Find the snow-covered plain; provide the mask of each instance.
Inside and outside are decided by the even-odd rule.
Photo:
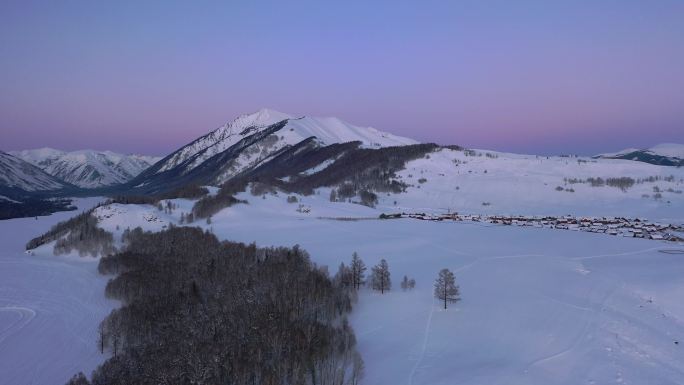
[[[116,301],[105,300],[104,289],[107,279],[97,273],[97,259],[71,256],[53,257],[50,248],[40,248],[33,256],[25,254],[24,245],[31,238],[46,231],[54,224],[75,215],[73,211],[57,213],[37,219],[23,218],[0,221],[0,385],[62,384],[79,371],[90,372],[106,358],[97,349],[97,328],[101,320],[117,305]],[[88,209],[100,200],[90,198],[73,201],[81,209]]]
[[[323,218],[375,218],[380,211],[350,203],[329,204],[326,193],[302,198],[299,204],[288,204],[284,194],[255,197],[244,194],[251,204],[233,206],[213,216],[211,225],[199,220],[196,224],[211,230],[223,239],[256,243],[261,246],[299,244],[311,253],[312,260],[334,273],[341,262],[348,262],[356,250],[370,267],[384,257],[389,262],[395,289],[383,296],[364,289],[351,318],[366,365],[364,384],[680,384],[684,382],[684,307],[679,300],[684,292],[684,246],[666,242],[557,230],[449,222],[428,222],[413,220],[336,220]],[[153,230],[178,220],[182,212],[189,210],[193,202],[177,199],[178,209],[170,216],[150,206],[118,205],[98,210],[103,228],[120,234],[126,224]],[[446,267],[454,271],[464,299],[445,311],[432,297],[432,284],[439,270]],[[399,282],[405,274],[417,280],[417,289],[407,292],[399,290]],[[308,214],[296,211],[300,203],[311,210]]]

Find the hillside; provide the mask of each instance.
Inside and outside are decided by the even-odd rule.
[[[684,145],[673,143],[664,143],[652,147],[648,149],[636,149],[632,148],[623,150],[616,153],[607,153],[596,156],[596,158],[617,159],[621,159],[637,161],[658,165],[669,166],[675,166],[679,167],[684,166]]]
[[[15,156],[0,151],[0,187],[20,189],[29,192],[45,190],[57,190],[68,186],[68,184],[58,178],[48,174],[39,168]]]

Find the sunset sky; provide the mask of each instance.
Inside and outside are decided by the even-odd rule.
[[[547,154],[569,153],[592,154],[630,147],[648,147],[661,142],[684,142],[684,0],[554,1],[216,1],[159,2],[147,1],[4,1],[0,2],[0,150],[15,150],[47,146],[67,150],[87,148],[164,155],[241,114],[267,107],[294,115],[335,116],[357,125],[368,126],[424,141],[516,152]]]

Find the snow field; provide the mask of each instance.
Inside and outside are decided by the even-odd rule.
[[[684,249],[677,244],[588,233],[461,222],[431,222],[406,219],[376,220],[380,210],[349,203],[329,203],[327,188],[303,198],[298,203],[286,203],[287,193],[257,197],[245,193],[237,197],[250,202],[229,207],[212,217],[211,225],[200,219],[191,225],[211,229],[219,238],[267,246],[300,245],[310,253],[313,261],[334,273],[341,262],[348,263],[356,250],[369,268],[384,257],[390,264],[394,289],[384,296],[363,288],[350,319],[367,369],[363,384],[574,384],[645,383],[676,384],[684,382],[684,307],[682,303],[684,264],[681,254],[659,252]],[[19,254],[25,240],[13,240],[2,258],[13,263],[12,270],[1,270],[0,289],[0,383],[54,383],[53,378],[67,378],[81,369],[87,372],[104,359],[97,350],[97,325],[115,304],[102,297],[107,278],[97,276],[94,259],[73,257],[49,257],[51,246],[39,247],[34,258]],[[172,200],[178,207],[170,215],[150,205],[110,205],[95,210],[101,227],[114,233],[117,241],[125,228],[138,226],[157,232],[172,223],[178,225],[181,214],[191,212],[193,200]],[[445,310],[432,297],[432,284],[441,268],[454,270],[463,300]],[[48,217],[49,223],[27,219],[0,222],[27,239],[48,228],[56,216],[68,217],[73,213],[62,213]],[[401,292],[399,283],[404,274],[418,281],[414,291]],[[310,209],[309,214],[296,211],[300,204]],[[360,220],[337,220],[329,218],[365,218]]]
[[[58,257],[52,256],[51,247],[41,247],[31,256],[24,253],[24,245],[31,238],[49,229],[51,225],[75,215],[74,211],[57,213],[47,217],[15,219],[0,221],[0,331],[0,384],[7,385],[42,384],[62,384],[79,371],[90,372],[108,356],[101,355],[97,347],[97,327],[101,321],[118,303],[104,298],[104,289],[107,279],[97,273],[97,260],[93,258],[81,258],[72,256]],[[92,207],[100,199],[79,199],[74,202],[81,209]]]

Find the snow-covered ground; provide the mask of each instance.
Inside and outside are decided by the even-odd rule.
[[[97,260],[93,258],[59,257],[52,256],[49,248],[41,248],[32,256],[24,254],[24,245],[31,238],[46,231],[54,224],[76,214],[72,212],[62,212],[39,218],[23,218],[0,221],[0,385],[48,384],[62,384],[79,371],[89,372],[104,360],[97,347],[97,328],[101,320],[117,305],[116,301],[105,300],[104,288],[108,279],[97,274]],[[74,200],[79,210],[91,207],[100,200],[91,198]]]
[[[684,244],[579,232],[460,222],[432,222],[407,219],[377,220],[379,213],[404,209],[457,210],[477,212],[506,208],[512,213],[574,214],[642,216],[681,222],[683,207],[679,194],[673,194],[669,204],[639,197],[642,189],[653,189],[651,184],[636,185],[624,193],[615,188],[574,185],[576,193],[554,191],[556,179],[618,176],[621,167],[628,167],[630,177],[638,178],[681,171],[626,161],[602,161],[598,163],[561,163],[564,159],[510,158],[465,157],[460,152],[446,156],[442,162],[413,161],[401,176],[413,184],[408,193],[382,197],[377,209],[350,203],[330,203],[328,188],[289,204],[285,193],[261,197],[243,193],[238,197],[250,201],[227,208],[212,217],[210,224],[201,219],[192,224],[212,230],[220,238],[265,246],[301,244],[317,264],[327,266],[332,274],[357,251],[369,267],[384,257],[389,263],[395,288],[384,296],[364,289],[350,318],[367,368],[363,384],[650,384],[684,384],[684,280]],[[0,384],[60,382],[80,370],[88,372],[104,358],[97,352],[97,324],[116,305],[102,296],[107,278],[97,276],[93,259],[50,257],[50,246],[38,248],[34,257],[21,253],[24,241],[74,213],[60,213],[47,218],[1,221],[4,250],[0,254],[0,262],[7,266],[0,273]],[[189,213],[194,202],[177,198],[172,214],[148,205],[108,205],[95,210],[101,227],[114,233],[117,240],[128,227],[157,231],[172,223],[179,225],[181,215]],[[432,283],[442,267],[454,270],[464,300],[444,311],[432,296]],[[418,281],[414,291],[402,292],[398,285],[404,274]],[[448,183],[458,184],[457,198],[449,198]],[[441,176],[447,164],[457,169],[456,176]],[[464,199],[450,206],[441,207],[446,199]],[[462,157],[468,163],[455,165],[451,156]],[[430,183],[439,177],[449,179],[445,184]],[[492,206],[481,206],[479,201],[490,199]],[[503,193],[500,186],[509,186],[512,193]],[[573,200],[555,199],[573,193]],[[541,161],[546,167],[530,166]],[[680,186],[677,178],[671,187]]]
[[[370,267],[384,257],[389,262],[395,289],[384,296],[364,289],[351,318],[366,365],[364,384],[599,384],[620,383],[643,384],[684,384],[684,308],[680,300],[684,290],[684,245],[577,232],[468,223],[368,219],[352,221],[332,220],[325,217],[374,218],[380,211],[349,203],[330,204],[323,192],[293,204],[286,203],[286,195],[255,197],[244,194],[251,204],[233,206],[213,216],[211,225],[201,221],[194,223],[213,230],[220,238],[255,243],[261,246],[299,244],[311,253],[312,259],[334,273],[341,262],[347,262],[356,250]],[[170,216],[150,206],[120,205],[98,210],[104,229],[121,232],[125,223],[151,230],[178,221],[182,212],[188,212],[193,202],[177,199],[178,209]],[[446,267],[454,271],[464,299],[446,311],[432,297],[432,284],[439,270]],[[417,281],[416,289],[407,293],[399,290],[399,282],[405,274]],[[300,203],[311,210],[308,214],[296,211]]]
[[[314,219],[318,214],[329,215],[313,201],[310,214],[300,214],[284,205],[272,197],[264,204],[234,206],[214,217],[211,225],[216,233],[226,238],[265,245],[302,245],[317,263],[330,266],[331,273],[356,250],[370,267],[384,257],[389,262],[395,289],[387,296],[364,291],[351,318],[366,365],[365,384],[604,384],[612,383],[653,384],[684,383],[684,308],[679,300],[684,292],[684,254],[664,254],[661,249],[684,249],[666,243],[560,231],[455,223],[436,223],[406,220],[387,220],[343,221]],[[432,298],[432,284],[439,270],[445,267],[454,270],[462,291],[463,301],[444,312]],[[417,280],[417,288],[410,293],[397,290],[404,273]],[[371,210],[344,204],[341,215],[368,216]]]
[[[445,212],[449,210],[472,214],[555,215],[642,217],[657,221],[682,222],[684,215],[684,169],[624,160],[553,157],[501,153],[479,150],[474,152],[480,156],[468,156],[466,152],[443,149],[422,158],[409,162],[404,170],[398,173],[400,180],[412,186],[404,194],[380,195],[379,207],[385,211],[432,211]],[[636,180],[659,177],[659,181],[636,183],[624,191],[612,186],[593,187],[588,183],[568,183],[573,179],[603,178],[629,177]]]

